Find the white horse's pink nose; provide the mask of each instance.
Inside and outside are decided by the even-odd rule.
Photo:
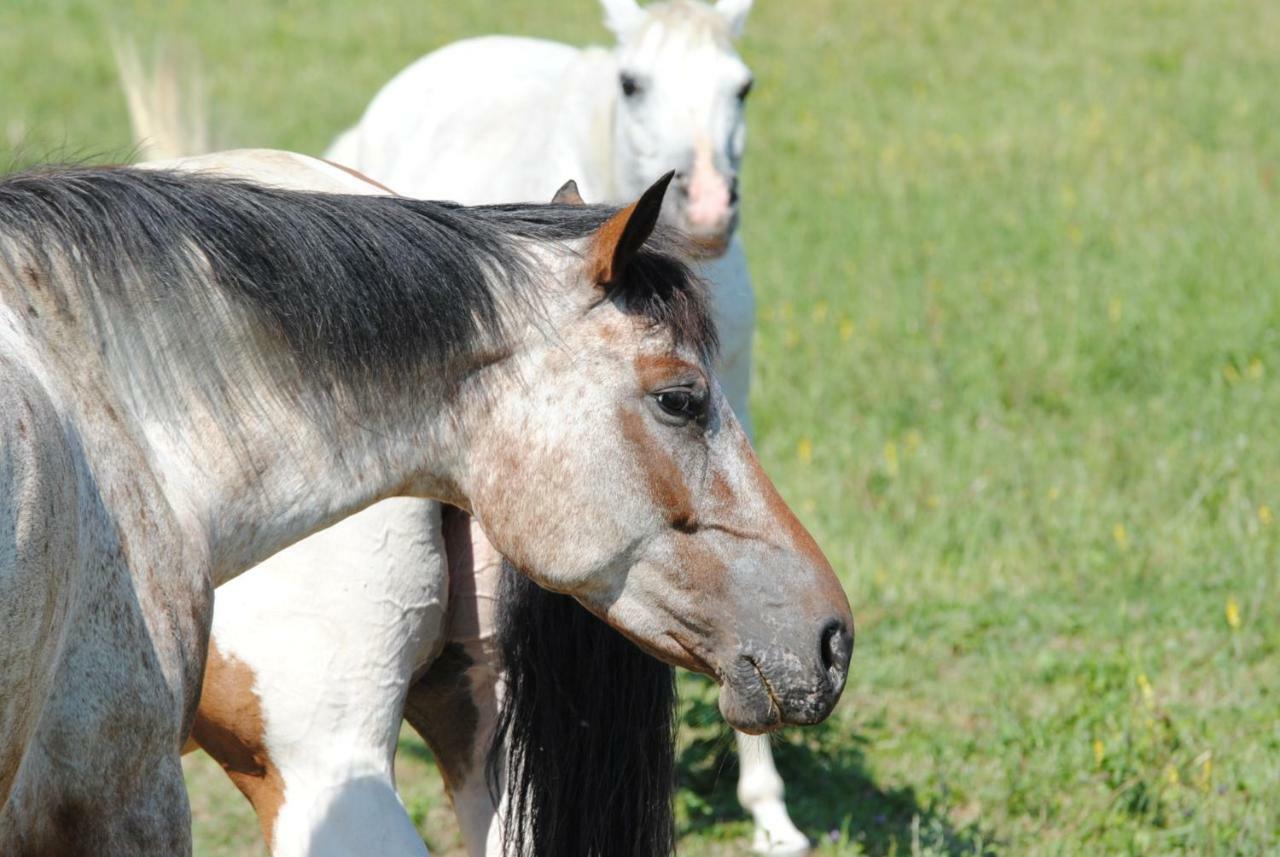
[[[730,182],[720,173],[710,166],[695,168],[688,186],[688,197],[686,212],[689,222],[695,228],[711,230],[722,226],[730,218],[732,198]]]

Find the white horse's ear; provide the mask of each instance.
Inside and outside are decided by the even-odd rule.
[[[718,0],[714,7],[716,11],[726,18],[733,36],[737,37],[741,35],[745,26],[746,19],[753,5],[753,0]]]
[[[551,200],[551,204],[572,205],[580,206],[586,204],[581,196],[575,180],[571,179],[563,184],[556,192]]]
[[[654,230],[661,212],[666,191],[674,175],[674,170],[660,178],[633,204],[619,211],[600,227],[593,237],[587,262],[589,275],[596,284],[606,287],[620,279]]]
[[[644,17],[644,13],[636,0],[601,0],[601,4],[605,14],[605,24],[615,35],[621,38],[635,28]]]

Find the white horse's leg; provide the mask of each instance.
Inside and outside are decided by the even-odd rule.
[[[487,751],[497,722],[499,682],[495,627],[496,600],[501,576],[501,561],[469,515],[447,507],[444,516],[444,533],[450,571],[450,608],[445,649],[422,677],[410,688],[404,717],[432,747],[453,805],[469,857],[496,857],[501,854],[501,832],[498,812],[491,800],[486,779]]]
[[[737,792],[739,800],[752,815],[755,825],[753,848],[757,853],[778,857],[807,854],[811,848],[807,837],[796,828],[789,815],[783,800],[784,787],[773,760],[768,736],[751,736],[735,731],[740,765],[740,774]]]
[[[397,497],[374,506],[283,551],[218,590],[208,670],[193,736],[220,764],[253,805],[272,853],[280,857],[375,854],[387,857],[425,857],[427,851],[394,789],[393,762],[405,693],[414,670],[430,660],[443,635],[447,582],[437,503]]]

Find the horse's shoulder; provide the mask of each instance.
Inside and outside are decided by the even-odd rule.
[[[74,490],[74,471],[71,447],[65,434],[63,420],[50,394],[34,368],[12,354],[0,351],[0,519],[10,519],[9,523],[34,520],[33,516],[50,515],[73,507],[69,501]],[[0,525],[0,529],[31,535],[35,532],[28,526],[18,526],[14,529]]]

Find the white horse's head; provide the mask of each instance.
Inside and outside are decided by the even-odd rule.
[[[617,107],[614,117],[614,169],[620,195],[633,199],[658,175],[673,169],[677,174],[663,217],[690,235],[712,256],[723,253],[738,221],[738,176],[745,143],[744,106],[752,84],[752,74],[733,48],[732,41],[741,31],[753,0],[720,0],[712,7],[696,0],[667,0],[641,8],[635,0],[602,0],[608,26],[617,36]]]

